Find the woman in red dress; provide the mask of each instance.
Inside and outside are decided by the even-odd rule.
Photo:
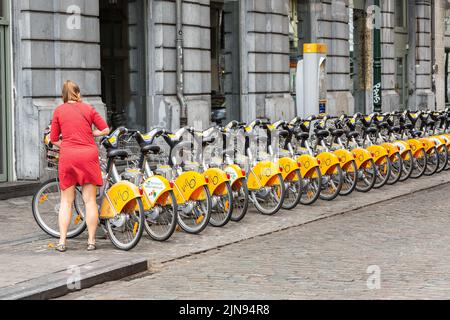
[[[82,102],[80,90],[76,83],[69,81],[65,81],[62,92],[63,104],[56,108],[54,112],[51,127],[51,142],[60,148],[60,155],[58,171],[61,191],[61,204],[59,214],[60,242],[55,249],[62,252],[66,251],[66,237],[72,216],[72,208],[75,197],[75,186],[82,186],[82,193],[86,211],[86,221],[88,229],[88,250],[95,250],[95,235],[98,222],[98,209],[96,201],[96,188],[103,184],[98,151],[94,138],[107,135],[110,131],[106,122],[93,107]],[[92,124],[97,128],[92,131]]]

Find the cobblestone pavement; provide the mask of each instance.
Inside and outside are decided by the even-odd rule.
[[[243,241],[214,250],[165,263],[153,265],[150,272],[136,277],[100,285],[63,297],[63,299],[241,299],[282,299],[323,298],[366,299],[450,298],[450,217],[447,196],[450,192],[450,184],[423,192],[408,195],[319,221]],[[379,270],[380,288],[374,289],[378,284],[376,276]]]

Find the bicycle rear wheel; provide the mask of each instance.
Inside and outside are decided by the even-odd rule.
[[[397,152],[390,157],[389,158],[391,169],[390,175],[387,184],[390,185],[394,184],[399,181],[400,177],[401,177],[402,171],[403,163],[401,155]]]
[[[322,176],[319,167],[315,167],[314,171],[309,174],[302,179],[302,194],[300,199],[300,203],[304,205],[310,205],[316,202],[320,195],[321,186],[321,182]]]
[[[408,179],[411,175],[413,170],[414,170],[414,159],[411,150],[408,150],[406,154],[406,156],[402,157],[402,169],[399,181],[404,181]]]
[[[439,146],[438,150],[439,164],[438,168],[436,172],[438,173],[444,170],[447,165],[449,158],[448,149],[446,145],[444,144],[440,146]]]
[[[289,181],[285,181],[285,196],[282,207],[284,209],[290,210],[296,207],[300,201],[302,194],[302,180],[301,175],[299,170],[296,170],[295,173],[296,181],[293,180]]]
[[[376,165],[373,159],[370,159],[360,167],[358,171],[358,178],[357,182],[356,189],[358,192],[362,192],[364,193],[370,191],[373,187],[376,181]]]
[[[418,155],[417,157],[413,157],[413,164],[414,164],[412,172],[410,177],[414,179],[421,177],[425,172],[427,167],[427,154],[425,150],[421,148],[419,152],[418,150]]]
[[[357,182],[357,166],[355,161],[353,160],[345,165],[343,168],[343,184],[340,192],[339,195],[346,196],[352,193],[354,190],[356,186]]]
[[[343,172],[341,166],[338,164],[335,169],[331,174],[322,175],[322,189],[320,192],[320,198],[323,200],[330,201],[335,199],[339,194],[342,188],[343,182]]]
[[[59,238],[60,236],[58,220],[60,204],[60,189],[58,180],[56,178],[45,181],[40,186],[33,196],[32,203],[32,210],[33,216],[39,227],[47,234],[55,238]],[[74,204],[72,210],[72,216],[67,235],[67,238],[72,238],[76,237],[86,230],[86,226],[84,204],[82,198],[81,191],[76,187],[76,194]]]
[[[177,210],[176,199],[173,191],[169,191],[169,196],[165,205],[164,206],[158,205],[146,214],[145,221],[145,229],[147,233],[153,240],[160,241],[165,241],[169,239],[175,231],[178,219],[177,218]]]
[[[375,185],[372,187],[376,189],[383,187],[388,181],[391,173],[391,161],[390,163],[389,158],[386,154],[381,160],[378,160],[378,165],[376,162],[376,180]]]
[[[226,225],[230,221],[233,211],[233,194],[230,183],[228,181],[225,183],[226,187],[226,193],[222,195],[212,195],[212,201],[214,204],[211,213],[211,217],[209,222],[212,226],[217,227],[221,227]]]
[[[203,200],[190,200],[184,204],[178,205],[178,223],[181,228],[186,232],[192,234],[197,234],[203,231],[207,226],[210,220],[211,216],[212,206],[211,202],[211,198],[208,187],[206,185],[202,187]]]
[[[263,187],[259,190],[250,191],[250,196],[256,208],[261,214],[266,215],[272,215],[278,212],[281,208],[284,200],[285,194],[285,188],[282,176],[281,174],[277,174],[277,184],[270,186]]]
[[[145,214],[141,198],[136,198],[136,209],[131,213],[119,213],[115,218],[107,219],[105,222],[109,238],[115,247],[121,250],[127,251],[132,249],[139,243],[144,229],[145,221]]]
[[[427,153],[427,164],[426,169],[424,173],[425,176],[430,176],[436,173],[439,167],[439,159],[438,152],[436,147],[434,147],[429,151]]]
[[[242,179],[240,187],[233,191],[233,207],[234,205],[233,212],[231,217],[231,221],[236,222],[238,222],[242,220],[245,216],[248,210],[249,198],[249,193],[246,179]]]

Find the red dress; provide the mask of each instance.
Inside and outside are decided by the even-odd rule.
[[[102,131],[108,127],[106,122],[92,106],[81,102],[77,103],[66,103],[56,108],[53,117],[51,127],[51,142],[58,142],[60,134],[62,134],[62,143],[60,149],[60,156],[58,168],[61,189],[64,190],[72,186],[77,185],[82,186],[87,184],[91,184],[99,186],[103,184],[100,166],[98,150],[92,131],[92,125]]]

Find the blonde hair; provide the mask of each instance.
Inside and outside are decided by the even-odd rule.
[[[62,92],[62,98],[65,104],[69,101],[72,101],[81,102],[81,94],[79,86],[74,82],[69,80],[68,80],[64,82]]]

